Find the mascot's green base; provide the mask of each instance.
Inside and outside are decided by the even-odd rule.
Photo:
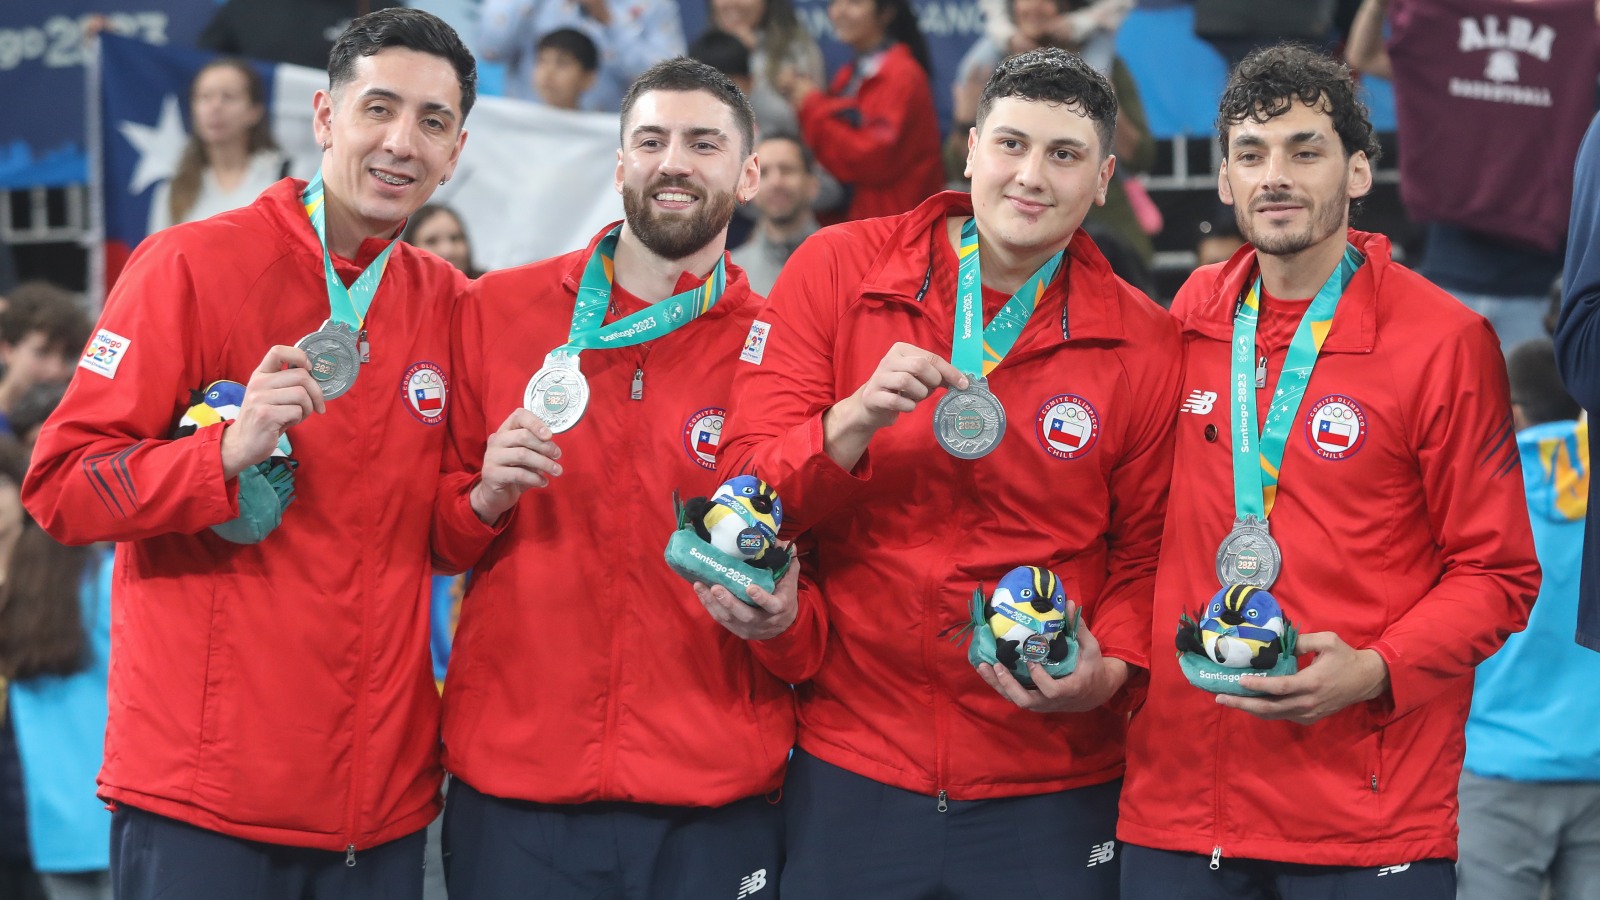
[[[670,539],[665,552],[665,560],[674,571],[686,580],[723,586],[740,600],[751,606],[757,605],[747,596],[747,585],[754,584],[769,593],[775,592],[775,586],[782,574],[751,566],[724,553],[700,538],[691,526],[685,526],[676,531]]]
[[[238,507],[241,513],[235,519],[211,527],[212,532],[233,544],[250,545],[259,543],[281,524],[284,510],[292,499],[292,477],[286,472],[276,475],[276,483],[270,474],[271,460],[243,468],[238,475]]]
[[[1188,681],[1196,687],[1214,693],[1224,693],[1237,696],[1251,697],[1266,696],[1261,692],[1250,690],[1239,686],[1239,675],[1280,676],[1296,674],[1298,667],[1297,659],[1292,653],[1284,655],[1275,666],[1267,670],[1248,668],[1235,668],[1223,666],[1201,654],[1193,653],[1179,653],[1178,658],[1180,667]]]

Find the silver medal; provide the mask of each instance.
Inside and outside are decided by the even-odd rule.
[[[987,380],[983,378],[971,378],[968,390],[949,389],[934,409],[933,424],[937,442],[951,455],[964,459],[978,459],[992,452],[1002,439],[1006,428],[1006,414],[1000,402],[987,388]]]
[[[559,350],[547,354],[543,365],[529,382],[525,392],[524,406],[545,421],[553,433],[560,433],[572,428],[585,412],[590,394],[587,382],[579,369],[577,357]]]
[[[1216,560],[1216,573],[1221,584],[1226,587],[1243,584],[1263,589],[1269,589],[1278,576],[1282,563],[1280,548],[1270,534],[1266,523],[1250,514],[1237,520],[1218,550]]]
[[[360,371],[360,352],[357,332],[347,325],[330,319],[317,330],[299,340],[294,347],[305,352],[310,364],[310,373],[321,389],[324,400],[336,399],[352,387]]]

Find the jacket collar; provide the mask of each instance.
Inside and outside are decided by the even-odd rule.
[[[1375,347],[1378,292],[1392,262],[1390,243],[1386,236],[1349,229],[1348,240],[1367,258],[1342,295],[1322,351],[1329,352],[1368,353]],[[1248,288],[1256,273],[1256,250],[1247,243],[1223,266],[1209,293],[1196,301],[1184,324],[1185,329],[1225,342],[1231,342],[1234,316],[1241,293]]]
[[[299,198],[308,183],[300,179],[284,178],[275,183],[262,194],[260,207],[263,213],[297,252],[306,252],[318,258],[317,269],[321,271],[322,246]],[[369,266],[390,242],[390,238],[369,238],[362,241],[354,260],[329,252],[336,269],[341,276],[353,277]],[[404,222],[394,236],[404,232]],[[402,252],[397,246],[396,253]]]
[[[726,315],[741,305],[740,301],[749,293],[748,281],[742,268],[734,264],[725,248],[723,257],[726,268],[726,280],[722,299],[699,318],[704,319],[715,319]],[[563,277],[562,288],[575,298],[588,262],[600,242],[611,229],[622,223],[618,220],[603,227],[592,237],[584,251],[578,255]],[[684,270],[680,275],[674,289],[675,294],[703,285],[704,279]]]
[[[860,293],[863,298],[922,306],[932,270],[930,232],[951,217],[973,215],[971,196],[965,192],[947,191],[935,195],[901,218],[867,271]],[[1086,232],[1080,227],[1070,239],[1062,272],[1049,289],[1040,310],[1067,308],[1063,340],[1120,340],[1125,336],[1120,293],[1122,287],[1104,256]]]

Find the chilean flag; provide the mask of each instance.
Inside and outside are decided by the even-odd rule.
[[[717,447],[720,442],[720,434],[706,429],[698,429],[696,433],[696,441],[695,448],[697,452],[709,455],[715,455]]]
[[[1055,443],[1062,444],[1073,450],[1079,449],[1083,444],[1086,434],[1086,429],[1081,425],[1073,423],[1058,417],[1052,417],[1049,422],[1048,439]]]
[[[613,189],[614,165],[595,166],[594,159],[612,159],[617,143],[616,113],[573,113],[500,97],[483,97],[472,112],[472,147],[448,185],[437,190],[432,202],[451,205],[473,226],[475,262],[491,270],[519,265],[557,250],[583,247],[585,236],[622,217],[621,199]],[[147,236],[151,206],[160,184],[172,178],[189,133],[189,84],[214,54],[173,46],[158,46],[104,32],[91,76],[91,176],[104,236],[97,253],[100,281],[109,289],[135,246]],[[312,128],[312,95],[327,86],[326,72],[292,65],[253,62],[266,87],[265,103],[277,144],[290,160],[290,174],[309,180],[323,159]],[[515,195],[529,202],[506,204],[503,198]],[[2,164],[8,138],[0,136],[0,160]],[[0,13],[0,37],[4,37],[7,15]],[[46,7],[72,7],[57,0],[48,0]],[[144,6],[171,6],[170,0],[158,0]]]
[[[1318,423],[1318,443],[1344,448],[1348,448],[1351,444],[1353,439],[1353,429],[1348,425],[1324,419]]]
[[[424,412],[436,412],[442,409],[443,402],[442,395],[442,388],[438,386],[414,388],[417,410]]]

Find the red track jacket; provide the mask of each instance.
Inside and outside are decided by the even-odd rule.
[[[1020,564],[1044,565],[1057,572],[1108,656],[1146,666],[1149,613],[1171,455],[1171,433],[1181,364],[1176,320],[1118,279],[1086,233],[1073,236],[1066,263],[1012,350],[988,380],[1010,417],[1008,430],[996,451],[977,461],[960,461],[938,448],[931,429],[932,399],[877,434],[853,472],[841,469],[823,450],[822,414],[865,382],[897,339],[948,355],[952,339],[957,262],[946,236],[946,217],[971,215],[969,196],[944,192],[907,215],[838,225],[813,236],[791,257],[760,320],[770,324],[761,362],[739,362],[733,414],[720,465],[729,471],[751,468],[776,487],[786,509],[785,530],[807,530],[816,544],[796,623],[781,636],[759,644],[758,655],[778,676],[799,684],[800,746],[825,761],[898,788],[963,800],[1029,795],[1111,781],[1122,773],[1125,712],[1104,708],[1077,715],[1023,712],[983,683],[949,635],[967,623],[972,592]],[[1125,703],[1138,692],[1141,673],[1119,697]],[[985,295],[987,316],[1005,300]]]
[[[221,378],[245,382],[272,344],[291,345],[329,317],[322,251],[298,198],[305,183],[284,179],[248,207],[161,232],[141,244],[110,297],[81,369],[41,435],[23,494],[28,509],[54,537],[65,542],[117,541],[108,727],[101,796],[240,838],[332,850],[372,846],[422,829],[438,811],[437,704],[427,645],[428,526],[450,397],[439,390],[440,409],[416,400],[416,386],[447,385],[448,317],[464,278],[440,259],[403,244],[394,248],[368,320],[371,356],[351,391],[288,433],[297,459],[296,496],[280,527],[257,546],[230,545],[208,529],[237,515],[237,482],[223,480],[219,448],[223,425],[169,441],[191,391]],[[383,241],[368,240],[354,262],[334,260],[347,283],[382,249]]]
[[[845,217],[849,220],[906,213],[940,190],[944,182],[937,118],[928,76],[903,44],[895,44],[882,54],[879,69],[865,78],[855,96],[837,96],[847,87],[859,59],[846,64],[836,73],[829,93],[813,92],[798,106],[798,119],[805,141],[825,168],[854,191]]]
[[[493,796],[553,803],[624,801],[680,806],[716,806],[777,788],[794,735],[793,691],[756,664],[746,643],[714,621],[662,557],[675,525],[671,496],[709,496],[732,469],[714,462],[735,363],[748,333],[756,303],[741,269],[729,263],[725,294],[708,313],[677,331],[635,347],[583,351],[580,364],[593,392],[587,413],[573,428],[556,436],[563,472],[547,489],[527,491],[496,531],[479,522],[468,503],[489,435],[522,403],[525,387],[550,350],[565,343],[584,265],[603,231],[588,249],[480,278],[459,303],[455,352],[458,393],[435,530],[435,553],[446,569],[472,568],[444,691],[445,763],[448,771]],[[620,316],[642,308],[642,302],[614,290],[612,303]],[[642,373],[642,400],[630,399],[636,373]],[[684,273],[676,289],[694,288],[700,281]]]
[[[1173,643],[1180,614],[1197,610],[1218,588],[1214,555],[1235,517],[1227,391],[1233,311],[1246,279],[1255,277],[1252,249],[1192,275],[1173,306],[1184,313],[1187,357],[1175,469],[1156,595],[1149,697],[1131,725],[1119,838],[1154,848],[1318,865],[1374,866],[1456,856],[1456,795],[1474,667],[1524,625],[1539,582],[1499,345],[1486,321],[1391,258],[1385,237],[1352,231],[1350,239],[1368,258],[1344,293],[1287,445],[1270,529],[1283,550],[1284,568],[1272,591],[1301,632],[1333,631],[1352,647],[1376,649],[1388,664],[1392,691],[1310,725],[1267,721],[1216,705],[1212,695],[1189,685],[1180,672]],[[1256,350],[1269,358],[1269,388],[1281,370],[1291,332]]]

